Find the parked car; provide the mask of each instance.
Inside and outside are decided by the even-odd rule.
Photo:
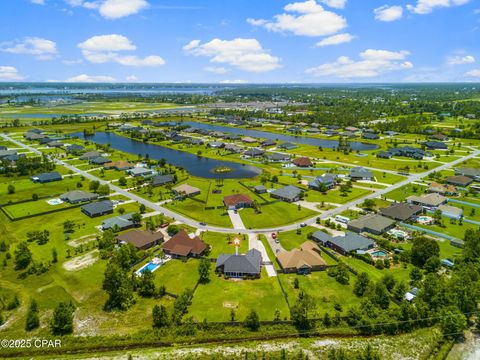
[[[207,223],[203,222],[198,223],[202,226],[206,226],[206,224]]]
[[[276,233],[272,233],[271,235],[273,239],[276,239],[277,238],[277,234]]]
[[[302,228],[307,226],[307,224],[305,223],[300,223],[300,227],[302,227]]]

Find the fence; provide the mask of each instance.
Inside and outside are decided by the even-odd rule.
[[[398,225],[408,228],[412,229],[416,231],[423,232],[432,235],[449,240],[454,240],[452,241],[461,240],[452,236],[427,229],[413,225],[408,224],[401,222]]]

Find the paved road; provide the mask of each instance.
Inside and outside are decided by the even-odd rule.
[[[404,180],[383,189],[377,189],[372,193],[317,215],[309,219],[293,224],[266,229],[232,229],[217,227],[209,225],[203,226],[199,222],[176,213],[157,204],[125,190],[63,161],[58,159],[52,159],[57,164],[65,167],[74,172],[84,176],[85,178],[98,181],[102,184],[107,184],[111,190],[161,213],[163,213],[167,216],[173,218],[193,227],[216,232],[227,233],[255,234],[294,230],[299,227],[299,223],[304,223],[311,225],[316,223],[316,218],[325,219],[338,214],[362,203],[367,199],[373,199],[413,182],[418,181],[431,173],[451,168],[467,160],[480,155],[480,150],[473,150],[471,154],[462,157],[458,159],[435,168],[421,173],[410,175]],[[14,139],[4,134],[0,134],[2,138],[30,151],[38,154],[42,154],[39,150]]]

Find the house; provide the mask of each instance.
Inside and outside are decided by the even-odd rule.
[[[212,148],[222,148],[226,145],[222,142],[214,141],[207,143],[207,147]]]
[[[23,135],[26,140],[32,141],[39,140],[43,139],[47,137],[48,136],[44,134],[40,134],[30,131],[28,131]]]
[[[379,139],[379,135],[375,133],[367,132],[368,133],[363,133],[362,136],[363,139],[371,140],[375,140]]]
[[[312,234],[312,238],[316,241],[320,243],[324,246],[328,247],[343,255],[345,255],[353,251],[361,250],[365,251],[374,247],[375,243],[370,239],[360,235],[352,232],[348,232],[343,236],[338,236],[332,237],[332,236],[321,231],[317,231]]]
[[[102,225],[102,229],[105,230],[112,229],[123,230],[136,226],[136,224],[132,221],[132,217],[134,214],[133,212],[109,218],[103,221]]]
[[[380,151],[379,151],[376,155],[377,158],[389,159],[393,156],[392,155],[390,152]]]
[[[284,273],[308,274],[314,271],[326,270],[327,265],[326,261],[321,256],[321,250],[313,241],[307,241],[301,245],[300,249],[294,249],[290,251],[285,251],[277,253],[277,261]]]
[[[300,200],[301,195],[303,192],[303,190],[297,187],[292,185],[290,185],[277,189],[270,193],[271,198],[275,198],[288,202],[294,202]]]
[[[356,127],[350,126],[348,126],[344,128],[344,130],[350,132],[355,132],[360,130]]]
[[[3,149],[5,150],[0,150],[0,160],[15,155],[17,155],[17,151],[13,150],[9,150]]]
[[[434,182],[432,182],[427,190],[428,193],[435,193],[443,195],[457,195],[458,193],[457,189],[452,185],[445,184],[441,184]]]
[[[60,199],[69,203],[74,204],[82,202],[85,202],[94,200],[98,198],[98,195],[93,193],[88,192],[81,190],[73,190],[60,195]]]
[[[111,162],[106,163],[102,166],[106,169],[114,169],[120,171],[124,171],[130,169],[131,169],[135,166],[133,164],[123,160],[119,160],[121,161]]]
[[[473,179],[467,176],[461,175],[454,175],[456,176],[451,176],[447,177],[444,179],[447,184],[450,184],[456,186],[462,187],[466,187],[472,183],[473,181]]]
[[[63,177],[57,172],[51,172],[47,173],[42,173],[31,177],[32,182],[44,183],[63,180]]]
[[[267,140],[262,141],[260,145],[263,147],[275,146],[276,144],[277,143],[273,140],[271,140],[267,139]]]
[[[245,136],[247,137],[242,137],[241,140],[242,142],[251,144],[252,143],[256,143],[257,141],[257,139],[251,137]]]
[[[85,150],[86,149],[82,146],[77,144],[74,144],[66,146],[66,151],[69,153],[79,153]]]
[[[260,194],[266,193],[267,191],[266,187],[263,185],[258,185],[254,187],[254,189],[255,193]]]
[[[50,147],[54,147],[59,148],[65,145],[64,144],[64,143],[60,141],[54,140],[55,141],[51,141],[47,143],[47,146]]]
[[[312,161],[307,157],[301,157],[294,159],[292,162],[295,166],[300,167],[312,167],[313,165]]]
[[[398,156],[412,158],[416,160],[422,160],[425,155],[425,151],[419,148],[415,148],[410,146],[405,146],[403,147],[391,148],[386,152],[388,153],[392,156]]]
[[[408,301],[411,301],[415,299],[419,292],[419,289],[415,287],[414,287],[404,295],[404,299]]]
[[[224,197],[223,200],[224,205],[230,210],[238,209],[240,208],[251,207],[253,203],[253,201],[248,195],[244,194],[232,194],[234,195],[229,195]]]
[[[186,258],[187,257],[200,257],[207,248],[207,244],[205,243],[197,236],[190,238],[186,231],[182,229],[178,233],[173,236],[167,241],[161,245],[165,254],[170,255],[174,257]]]
[[[410,204],[416,204],[428,209],[432,208],[436,208],[441,205],[446,203],[448,200],[447,198],[439,194],[435,193],[431,193],[429,194],[420,196],[414,195],[407,197],[406,201]]]
[[[154,170],[148,168],[140,167],[135,167],[133,168],[126,171],[126,172],[133,177],[137,177],[141,176],[144,177],[148,177],[154,175]]]
[[[172,190],[175,194],[180,196],[189,197],[194,196],[200,194],[201,190],[198,188],[191,186],[187,184],[182,184],[172,189]]]
[[[293,143],[287,142],[288,143],[283,143],[277,146],[278,148],[286,150],[292,150],[297,148],[297,145]]]
[[[375,177],[374,176],[371,171],[363,167],[355,167],[350,170],[349,177],[353,180],[371,180]]]
[[[446,145],[445,143],[438,141],[427,141],[422,143],[424,145],[428,148],[431,149],[448,149],[447,143]]]
[[[384,131],[384,134],[391,137],[394,136],[398,135],[398,132],[392,131]]]
[[[244,152],[244,156],[252,158],[260,157],[264,155],[265,153],[265,151],[261,149],[253,148],[251,148]]]
[[[117,236],[117,240],[121,243],[128,243],[134,245],[138,249],[146,250],[150,248],[163,242],[165,236],[161,232],[143,231],[144,230],[133,229],[135,230],[130,230],[124,233]]]
[[[475,180],[480,181],[480,168],[469,168],[464,167],[460,168],[456,168],[455,170],[455,174],[457,175],[461,175],[466,176],[470,178]]]
[[[152,183],[151,183],[153,187],[160,186],[170,183],[174,181],[174,176],[172,175],[166,174],[168,175],[157,175],[152,178]]]
[[[109,200],[104,200],[102,201],[94,202],[86,204],[81,207],[81,211],[90,217],[94,217],[101,216],[107,214],[113,213],[113,202]]]
[[[232,153],[237,153],[237,154],[242,152],[243,150],[244,149],[234,144],[226,144],[224,148],[225,151],[228,151]]]
[[[438,134],[431,135],[429,138],[434,140],[443,141],[448,141],[448,136],[445,135],[440,133],[436,133]]]
[[[335,187],[336,183],[337,176],[334,174],[328,173],[326,173],[322,175],[317,177],[313,180],[308,183],[308,187],[312,189],[318,190],[322,189],[323,185],[325,189],[331,189]]]
[[[290,161],[291,156],[287,154],[273,153],[271,154],[269,154],[265,157],[271,162],[286,162]]]
[[[362,217],[358,219],[352,220],[347,225],[347,229],[358,233],[365,232],[371,233],[376,235],[380,235],[395,227],[396,221],[378,214],[370,214]]]
[[[442,216],[452,219],[458,220],[463,217],[463,210],[460,208],[454,206],[446,205],[440,205],[437,209],[442,212]]]
[[[226,277],[240,278],[245,277],[260,277],[262,259],[261,254],[257,249],[250,249],[245,255],[236,253],[234,254],[221,254],[217,259],[215,267],[217,272],[222,274]]]
[[[422,212],[423,208],[420,206],[402,202],[400,203],[395,203],[390,205],[389,207],[380,209],[380,214],[398,221],[405,221],[410,219]]]
[[[99,165],[103,165],[107,163],[111,162],[111,160],[105,157],[101,156],[98,157],[90,158],[89,161],[91,164]]]
[[[83,155],[78,158],[81,160],[88,160],[102,156],[100,155],[102,154],[96,151],[89,151],[83,154]]]
[[[5,146],[0,146],[0,151],[5,151],[9,149]]]

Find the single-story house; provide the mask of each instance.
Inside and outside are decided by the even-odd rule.
[[[212,141],[207,144],[207,147],[212,148],[222,148],[226,145],[222,142],[214,141]]]
[[[0,146],[0,151],[5,151],[9,149],[5,146]]]
[[[254,148],[250,148],[244,152],[244,156],[254,158],[263,156],[265,153],[265,151],[261,149]]]
[[[244,194],[232,194],[234,195],[229,195],[224,197],[223,200],[224,205],[230,210],[238,209],[240,208],[251,207],[253,203],[253,201],[248,195]]]
[[[461,175],[454,175],[456,176],[451,176],[447,177],[444,179],[447,184],[450,184],[456,186],[462,187],[466,187],[472,183],[473,181],[473,179],[467,176]]]
[[[62,175],[57,172],[51,172],[47,173],[43,173],[36,175],[32,176],[31,179],[33,182],[44,183],[56,181],[60,181],[63,179]]]
[[[343,129],[346,131],[351,132],[355,132],[359,131],[359,128],[351,126],[348,126]]]
[[[320,176],[317,177],[313,180],[308,183],[308,187],[312,189],[319,190],[323,184],[325,185],[326,189],[331,189],[335,187],[336,183],[337,176],[334,174],[329,173],[325,173]]]
[[[98,195],[93,193],[88,192],[81,190],[73,190],[60,195],[60,199],[69,203],[74,204],[82,202],[85,202],[94,200],[98,198]]]
[[[294,202],[300,200],[300,197],[303,192],[303,190],[297,187],[292,185],[290,185],[277,189],[270,193],[271,198],[275,198],[288,202]]]
[[[47,146],[50,147],[54,147],[59,148],[65,145],[64,144],[64,143],[60,141],[56,140],[53,141],[49,142],[48,142]]]
[[[440,205],[437,209],[441,211],[442,215],[448,218],[458,220],[463,217],[463,210],[460,208],[454,206],[446,205]]]
[[[5,150],[0,150],[0,159],[3,159],[17,154],[17,151],[15,150],[9,150],[3,149]]]
[[[277,143],[273,140],[272,140],[266,139],[268,140],[265,140],[261,142],[261,146],[264,147],[275,146],[276,144]]]
[[[102,154],[96,151],[88,151],[79,157],[80,160],[88,160],[102,156],[100,155]]]
[[[377,158],[389,159],[392,158],[393,155],[389,152],[383,151],[379,151],[376,155]]]
[[[260,194],[266,193],[267,191],[266,187],[263,185],[258,185],[254,187],[254,189],[255,193]]]
[[[463,167],[459,168],[456,168],[455,170],[455,174],[458,175],[463,175],[475,180],[480,181],[480,168],[472,168]]]
[[[430,138],[431,139],[441,141],[448,141],[448,136],[445,135],[440,133],[436,133],[438,134],[431,135]]]
[[[268,154],[266,157],[269,161],[274,162],[286,162],[290,161],[291,157],[287,154],[273,153],[272,154]]]
[[[374,247],[375,245],[374,241],[361,235],[352,232],[348,232],[343,236],[338,236],[332,237],[332,236],[321,231],[317,231],[312,234],[312,238],[323,245],[332,249],[339,253],[344,255],[354,251],[360,250],[365,251],[370,249]]]
[[[130,230],[124,233],[117,236],[117,240],[121,243],[128,243],[134,245],[138,249],[146,250],[150,248],[163,242],[165,236],[160,232],[156,232],[133,229],[135,230]]]
[[[128,174],[134,177],[142,176],[143,177],[148,177],[153,175],[154,174],[154,170],[148,168],[140,167],[135,167],[126,171],[127,173]]]
[[[292,162],[295,166],[300,167],[312,167],[313,165],[312,161],[307,157],[301,157],[294,159]]]
[[[169,174],[165,175],[157,175],[152,178],[152,186],[156,187],[157,186],[161,186],[170,183],[174,181],[174,176]]]
[[[238,278],[245,277],[260,277],[262,260],[261,253],[255,249],[251,249],[245,254],[221,254],[217,259],[215,267],[217,272],[221,273],[225,276]]]
[[[380,235],[384,233],[394,227],[396,223],[395,220],[376,214],[370,214],[362,217],[358,219],[352,220],[348,223],[347,228],[352,231],[359,233],[364,232]]]
[[[179,257],[183,258],[188,257],[196,257],[201,256],[207,248],[209,246],[205,243],[197,236],[190,238],[186,231],[182,229],[178,233],[173,236],[167,241],[161,245],[165,253],[174,257]]]
[[[288,143],[283,143],[277,146],[278,148],[286,150],[292,150],[297,148],[297,145],[293,143],[287,142]]]
[[[445,143],[438,141],[427,141],[422,143],[429,149],[448,149],[447,143],[446,145]]]
[[[74,144],[66,146],[66,151],[69,153],[78,153],[83,151],[86,149],[82,146],[77,144]]]
[[[406,198],[407,203],[412,204],[423,206],[425,208],[436,208],[441,205],[446,203],[449,199],[437,193],[431,193],[429,194],[423,195],[421,196],[413,195]]]
[[[102,201],[94,202],[86,204],[81,207],[81,211],[90,217],[94,217],[101,216],[107,214],[113,213],[113,202],[109,200],[104,200]]]
[[[375,177],[374,176],[371,171],[363,167],[355,167],[350,170],[349,177],[354,180],[371,180]]]
[[[105,157],[101,156],[98,157],[90,158],[89,161],[91,164],[99,165],[103,165],[107,163],[111,162],[111,160]]]
[[[225,145],[224,150],[227,151],[234,153],[241,153],[243,150],[243,148],[234,144],[233,144],[230,143]]]
[[[379,135],[375,133],[367,132],[365,133],[363,133],[362,136],[363,139],[371,140],[375,140],[379,139]]]
[[[134,167],[134,164],[127,162],[129,161],[119,160],[121,161],[111,162],[106,163],[102,166],[106,169],[114,169],[119,171],[123,171],[131,169]]]
[[[241,140],[242,142],[247,143],[254,143],[258,141],[257,139],[251,137],[245,136],[247,137],[242,137]]]
[[[172,189],[173,192],[177,195],[188,197],[194,196],[200,194],[201,190],[198,188],[191,186],[187,184],[182,184]]]
[[[47,137],[48,136],[44,134],[40,134],[30,131],[28,131],[23,135],[26,140],[32,141],[36,140],[40,140]]]
[[[301,245],[300,249],[294,249],[290,251],[285,251],[277,253],[277,261],[284,273],[289,273],[308,274],[314,271],[324,270],[327,265],[326,261],[321,256],[321,251],[317,244],[311,241],[307,241]]]
[[[400,203],[395,203],[390,205],[389,207],[380,209],[380,214],[398,221],[405,221],[412,218],[422,212],[423,208],[418,205],[409,204],[402,202]]]
[[[427,190],[427,192],[431,193],[435,193],[443,195],[457,195],[458,193],[457,189],[453,185],[445,184],[441,184],[434,182],[432,182]]]
[[[124,230],[135,226],[136,225],[132,220],[132,216],[135,214],[132,212],[133,213],[129,213],[109,218],[103,221],[102,225],[102,229],[104,230],[113,229]]]

